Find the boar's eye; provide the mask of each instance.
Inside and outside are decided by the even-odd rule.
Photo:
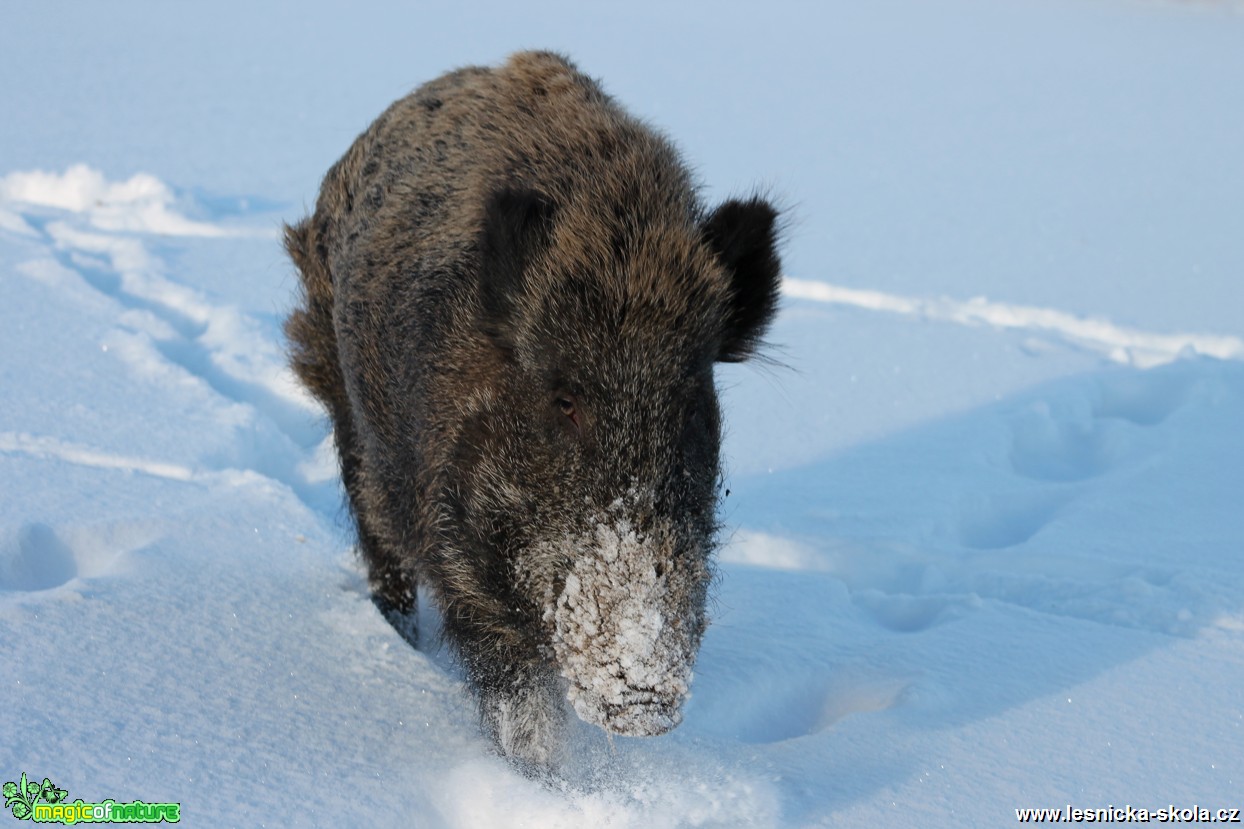
[[[563,416],[569,420],[577,431],[580,427],[580,422],[578,409],[575,398],[570,395],[560,395],[555,399],[554,404]]]

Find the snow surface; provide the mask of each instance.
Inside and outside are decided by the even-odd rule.
[[[1003,826],[1024,806],[1244,807],[1244,155],[1244,16],[1238,3],[1167,3],[1138,0],[886,0],[849,4],[454,4],[124,3],[11,3],[0,27],[0,658],[0,780],[47,776],[74,798],[181,802],[187,826]],[[566,783],[549,788],[517,774],[488,750],[447,653],[409,648],[375,611],[352,555],[326,422],[285,370],[280,324],[296,284],[277,231],[313,203],[320,176],[382,107],[426,78],[531,45],[566,50],[636,112],[669,130],[717,197],[763,185],[790,206],[787,300],[772,335],[774,364],[721,370],[728,429],[727,545],[683,725],[661,738],[613,738],[576,723]]]

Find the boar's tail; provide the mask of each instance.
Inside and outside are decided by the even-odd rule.
[[[326,406],[334,419],[348,410],[343,379],[337,359],[337,343],[333,323],[333,290],[319,235],[313,225],[313,217],[309,217],[294,225],[285,227],[285,248],[299,271],[302,288],[299,307],[294,310],[286,321],[285,330],[291,349],[291,366],[302,381]]]

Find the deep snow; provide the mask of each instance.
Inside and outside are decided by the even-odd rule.
[[[181,802],[186,825],[609,826],[1008,826],[1022,806],[1244,807],[1244,320],[1244,105],[1244,17],[1232,3],[884,1],[866,4],[588,8],[567,5],[392,8],[370,3],[348,14],[302,5],[15,4],[0,33],[0,455],[0,702],[10,725],[0,733],[0,780],[47,776],[73,798]],[[573,731],[575,758],[560,789],[529,782],[489,752],[447,653],[411,650],[375,612],[352,554],[325,421],[285,369],[280,325],[295,284],[278,244],[278,222],[301,216],[326,168],[392,97],[456,64],[493,61],[529,44],[565,49],[631,108],[669,130],[718,197],[763,183],[791,206],[786,293],[770,364],[722,368],[730,478],[722,572],[683,725],[664,738],[612,740],[586,725]]]

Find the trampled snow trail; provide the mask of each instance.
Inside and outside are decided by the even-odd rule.
[[[175,280],[157,249],[175,239],[202,239],[224,246],[235,240],[259,240],[266,245],[275,238],[272,231],[246,226],[226,226],[187,218],[178,209],[178,199],[171,188],[146,173],[115,183],[86,165],[75,165],[63,173],[15,172],[0,178],[0,214],[9,218],[3,223],[31,249],[26,258],[15,266],[18,273],[63,291],[94,292],[117,307],[101,348],[120,357],[139,376],[200,386],[220,409],[220,425],[230,423],[252,432],[242,452],[204,457],[191,465],[155,458],[120,454],[34,432],[7,432],[0,450],[56,456],[79,464],[126,469],[182,480],[246,470],[281,481],[321,508],[332,500],[332,471],[323,464],[325,433],[321,410],[292,376],[276,328],[231,304],[213,301],[204,290]]]

